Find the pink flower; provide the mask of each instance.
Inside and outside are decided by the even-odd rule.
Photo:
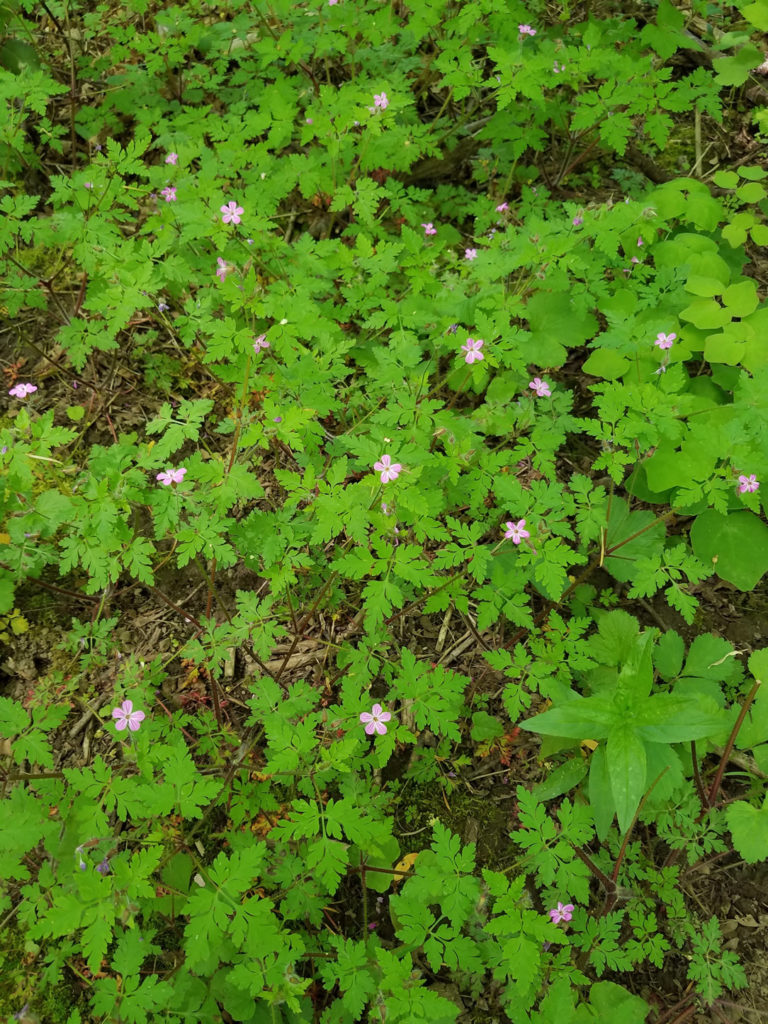
[[[553,73],[558,74],[565,70],[565,65],[561,65],[556,59],[553,65]]]
[[[637,247],[642,247],[643,245],[643,241],[642,237],[638,237],[637,242]]]
[[[92,190],[94,186],[92,182],[85,182],[83,187],[88,190]]]
[[[256,338],[253,345],[254,351],[258,354],[261,349],[267,349],[270,347],[270,343],[266,339],[266,334],[262,334]]]
[[[178,154],[174,152],[169,152],[165,159],[165,164],[175,165],[177,164]]]
[[[386,483],[395,480],[398,476],[402,469],[401,463],[392,463],[390,455],[385,454],[374,465],[374,470],[381,473],[381,483]]]
[[[551,397],[551,392],[549,384],[536,376],[529,384],[528,387],[534,391],[538,397]]]
[[[131,700],[125,700],[121,706],[113,709],[112,716],[115,721],[115,726],[118,731],[128,729],[134,732],[138,730],[142,721],[145,719],[145,714],[142,710],[133,711],[133,705]]]
[[[177,469],[171,469],[157,474],[156,479],[160,481],[164,486],[169,486],[173,483],[181,483],[188,469],[182,467]]]
[[[383,736],[387,731],[385,723],[391,719],[391,713],[383,710],[380,704],[377,703],[372,706],[371,712],[362,712],[359,717],[361,722],[366,723],[365,728],[365,733],[372,736],[375,732]]]
[[[222,214],[222,220],[224,224],[232,223],[238,225],[241,220],[241,216],[244,212],[243,208],[237,205],[236,201],[230,201],[229,203],[221,206],[220,210]]]
[[[474,260],[477,256],[477,250],[474,248],[465,248],[465,258],[470,261]]]
[[[739,481],[739,493],[755,492],[759,487],[759,482],[757,479],[755,474],[751,474],[748,476],[741,474],[738,479]]]
[[[577,216],[573,218],[572,225],[575,226],[580,226],[583,222],[583,217],[579,216]]]
[[[337,4],[338,2],[338,0],[328,0],[328,4],[329,6],[333,6]]]
[[[653,343],[663,350],[672,348],[671,347],[676,338],[676,333],[665,334],[660,332]]]
[[[426,236],[437,235],[437,230],[433,226],[432,221],[427,223],[421,223],[421,225],[424,229]]]
[[[376,108],[384,109],[388,106],[389,102],[386,93],[382,92],[381,94],[374,94],[374,104]]]
[[[518,24],[518,30],[521,37],[528,35],[532,37],[536,35],[536,30],[529,25],[525,24]]]
[[[502,203],[496,206],[496,212],[504,212],[508,210],[508,203],[506,202],[502,202]]]
[[[553,923],[557,924],[563,921],[569,922],[572,918],[572,913],[575,908],[573,904],[567,904],[565,905],[558,901],[557,907],[549,911],[549,915],[551,918]]]
[[[177,198],[176,193],[176,187],[167,187],[162,189],[160,194],[166,202],[176,201]]]
[[[484,340],[468,338],[466,344],[460,348],[465,354],[465,363],[471,364],[476,361],[484,360],[483,354],[480,350],[484,344]]]
[[[225,280],[227,274],[231,268],[229,266],[223,258],[219,257],[217,259],[218,269],[216,270],[216,274],[222,281]]]
[[[505,524],[507,528],[504,535],[504,539],[512,539],[515,545],[519,545],[523,539],[530,537],[530,532],[524,529],[526,523],[526,519],[521,519],[518,523],[514,523],[508,520]]]
[[[8,393],[13,397],[23,399],[38,390],[37,386],[30,383],[20,383],[11,388]]]

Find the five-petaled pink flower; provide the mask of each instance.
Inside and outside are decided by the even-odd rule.
[[[502,203],[496,206],[496,212],[504,212],[508,210],[508,203],[506,202],[502,202]]]
[[[535,36],[537,31],[527,24],[518,24],[518,30],[521,38],[523,35]]]
[[[231,269],[224,259],[220,257],[217,258],[218,269],[216,270],[216,274],[222,281],[225,280],[227,274]]]
[[[470,261],[475,259],[477,256],[477,250],[474,248],[465,248],[465,258]]]
[[[220,210],[222,214],[222,220],[224,224],[232,223],[238,225],[241,220],[241,216],[245,210],[234,201],[230,201],[229,203],[221,206]]]
[[[389,102],[386,93],[382,92],[381,94],[374,94],[374,104],[376,108],[385,109],[387,108]]]
[[[426,236],[436,235],[437,231],[433,225],[431,221],[427,223],[421,223],[421,225],[424,229]]]
[[[188,469],[182,467],[177,469],[171,469],[157,474],[156,479],[160,481],[164,486],[169,486],[173,483],[181,483]]]
[[[166,202],[176,201],[177,198],[176,193],[176,186],[170,186],[161,190],[161,195]]]
[[[118,731],[128,729],[134,732],[138,730],[142,721],[145,719],[145,713],[140,710],[133,711],[133,704],[131,700],[125,700],[120,707],[114,708],[112,712],[112,716],[115,721],[115,726]]]
[[[372,706],[371,712],[362,712],[359,717],[361,722],[365,723],[365,732],[369,735],[376,733],[383,735],[388,731],[384,723],[391,719],[391,713],[383,710],[380,704],[377,703]]]
[[[741,474],[738,479],[739,481],[739,492],[742,493],[755,492],[759,487],[759,482],[754,474],[747,475]]]
[[[266,334],[262,334],[256,338],[253,344],[254,351],[258,354],[261,349],[267,349],[270,347],[270,343],[266,339]]]
[[[572,918],[572,913],[575,908],[573,904],[564,904],[558,902],[557,907],[549,911],[549,915],[551,918],[553,923],[557,924],[563,921],[569,922]]]
[[[507,528],[504,535],[504,539],[512,539],[515,545],[519,545],[523,539],[530,537],[530,532],[524,529],[526,523],[526,519],[521,519],[518,523],[514,523],[508,520],[505,524]]]
[[[534,390],[538,397],[551,397],[551,392],[549,384],[538,377],[535,377],[528,385],[530,389]]]
[[[670,349],[676,338],[676,334],[672,333],[666,334],[660,331],[655,341],[653,343],[663,350]]]
[[[484,360],[483,354],[480,350],[484,344],[484,339],[477,339],[467,338],[467,343],[460,348],[465,354],[465,362],[471,364],[476,361]]]
[[[37,386],[30,383],[19,383],[9,390],[9,394],[13,397],[23,399],[38,390]]]
[[[390,455],[385,454],[374,465],[374,470],[381,473],[381,483],[386,483],[395,480],[398,476],[402,469],[401,463],[392,463]]]
[[[169,152],[165,159],[165,164],[175,165],[177,164],[178,154],[174,152]]]

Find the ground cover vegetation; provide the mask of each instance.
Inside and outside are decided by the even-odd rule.
[[[0,405],[0,1012],[20,1022],[216,1022],[627,1024],[768,1019],[768,986],[761,958],[741,933],[768,925],[765,892],[744,910],[768,853],[768,714],[765,577],[768,566],[768,305],[766,301],[766,1],[601,4],[433,0],[225,0],[221,4],[4,0],[0,6],[0,241],[3,399]]]

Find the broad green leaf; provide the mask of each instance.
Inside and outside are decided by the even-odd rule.
[[[629,992],[624,988],[614,982],[602,981],[594,984],[590,991],[590,1005],[596,1012],[595,1021],[616,1024],[644,1024],[650,1011],[649,1005],[640,997]]]
[[[620,832],[626,832],[630,825],[646,787],[646,751],[632,724],[625,721],[613,728],[608,736],[606,746],[606,760],[611,789],[616,809]]]
[[[656,694],[635,707],[632,714],[632,722],[638,736],[656,743],[676,743],[705,738],[721,731],[724,726],[723,712],[713,708],[710,702],[693,698],[681,699],[669,694]]]
[[[748,663],[749,670],[757,681],[758,680],[762,683],[768,683],[768,648],[763,648],[752,652],[749,658]]]
[[[589,795],[589,800],[594,816],[596,833],[599,840],[604,840],[610,830],[616,811],[606,759],[606,751],[605,744],[600,744],[594,752],[590,760]]]
[[[712,63],[715,74],[715,81],[722,86],[739,86],[746,82],[754,68],[759,66],[764,58],[763,53],[751,43],[743,47],[732,56],[714,59]]]
[[[741,857],[749,864],[768,859],[768,796],[759,810],[744,801],[737,801],[726,808],[726,821],[731,832],[735,848]]]
[[[720,328],[731,321],[731,313],[722,307],[713,298],[698,298],[679,313],[680,319],[694,324],[694,326],[702,330]]]
[[[662,679],[671,680],[679,674],[682,667],[685,647],[682,637],[675,630],[669,630],[662,635],[654,650],[653,655],[654,664]]]
[[[696,517],[691,530],[690,537],[693,550],[697,558],[712,568],[719,577],[732,583],[742,591],[751,591],[768,569],[768,527],[749,510],[738,511],[725,516],[713,510],[708,510]]]
[[[561,706],[542,713],[520,724],[521,728],[544,734],[575,739],[600,739],[607,736],[615,724],[621,720],[622,712],[616,708],[613,701],[603,696],[595,696],[587,698],[578,698]]]
[[[729,314],[729,318],[749,316],[757,307],[759,299],[755,282],[751,279],[730,284],[723,293],[722,299]]]
[[[629,367],[630,363],[628,357],[613,349],[601,348],[592,352],[582,367],[583,372],[609,380],[614,380],[622,377]]]
[[[629,657],[621,668],[617,683],[617,697],[621,696],[632,703],[649,694],[653,683],[653,676],[652,653],[656,630],[643,632],[636,640]]]
[[[656,521],[656,516],[650,511],[630,511],[626,500],[614,497],[611,506],[606,535],[606,554],[603,567],[616,579],[623,582],[630,581],[635,571],[635,560],[654,554],[661,554],[666,529],[663,521]]]
[[[583,758],[577,757],[569,760],[551,772],[543,782],[536,784],[531,791],[538,801],[543,802],[551,800],[568,792],[581,782],[587,773],[589,763]]]

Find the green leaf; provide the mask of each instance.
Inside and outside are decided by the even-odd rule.
[[[662,635],[653,652],[654,664],[662,679],[671,680],[679,674],[682,667],[685,650],[685,645],[681,636],[675,630],[669,630]]]
[[[584,758],[579,757],[571,759],[552,771],[544,781],[537,784],[533,787],[532,792],[536,799],[542,803],[551,800],[568,792],[580,783],[587,774],[588,764]]]
[[[766,197],[766,191],[763,185],[757,182],[749,182],[736,188],[736,196],[746,203],[757,203]]]
[[[606,751],[605,744],[600,744],[593,753],[590,761],[589,794],[589,800],[594,816],[596,833],[599,840],[603,841],[608,834],[616,812],[616,808],[612,792],[606,757]]]
[[[695,274],[691,274],[688,279],[685,285],[685,290],[700,297],[706,297],[710,298],[723,293],[725,286],[719,279]]]
[[[714,173],[713,180],[716,185],[721,188],[734,189],[739,183],[739,175],[733,171],[721,170]]]
[[[715,735],[721,731],[726,723],[723,712],[713,708],[709,700],[697,697],[678,698],[670,694],[663,693],[652,696],[633,709],[632,722],[638,736],[655,743],[674,743],[700,739]]]
[[[711,565],[716,574],[745,592],[753,589],[768,569],[768,527],[749,510],[738,511],[725,516],[711,509],[697,516],[691,529],[690,538],[694,554],[707,566]]]
[[[100,970],[102,961],[106,953],[108,945],[111,940],[114,917],[107,912],[99,912],[91,923],[84,928],[81,940],[82,947],[89,970],[95,973]]]
[[[612,793],[617,813],[620,832],[627,832],[646,787],[646,750],[631,723],[623,722],[611,730],[606,743],[606,758]]]
[[[608,736],[612,729],[623,718],[623,712],[616,707],[612,699],[600,695],[587,698],[579,697],[557,708],[551,709],[521,723],[519,727],[538,733],[575,739],[600,739]]]
[[[592,352],[582,367],[583,372],[609,380],[614,380],[623,376],[628,370],[630,363],[628,357],[613,349],[599,348]]]
[[[726,821],[731,832],[735,848],[741,857],[749,864],[768,859],[768,796],[760,810],[743,801],[737,801],[729,805],[725,810]]]
[[[754,678],[764,684],[768,682],[768,648],[764,648],[753,651],[748,660],[748,667]]]
[[[656,521],[656,517],[652,512],[644,510],[630,512],[628,504],[625,500],[614,497],[607,526],[606,543],[606,556],[604,560],[604,568],[619,581],[626,582],[630,581],[635,571],[635,560],[654,554],[661,554],[666,530],[664,521]]]
[[[639,699],[647,696],[650,692],[653,682],[652,652],[656,631],[645,631],[636,639],[629,657],[622,667],[618,677],[616,695],[633,703]]]
[[[679,313],[680,319],[694,324],[698,329],[705,330],[720,328],[731,321],[731,313],[722,307],[712,298],[700,298],[695,300]]]
[[[28,727],[30,720],[28,714],[18,702],[6,697],[0,697],[0,736],[10,740]]]
[[[0,66],[17,76],[41,69],[41,63],[36,50],[24,41],[13,37],[6,40],[0,48]]]
[[[729,285],[722,294],[722,299],[729,314],[729,318],[749,316],[757,307],[759,299],[755,282],[752,278]]]
[[[715,81],[722,86],[739,86],[746,82],[754,68],[759,66],[764,58],[763,53],[752,44],[748,44],[731,57],[718,58],[713,60],[713,68],[715,72]]]
[[[753,25],[761,32],[768,32],[768,0],[754,0],[754,2],[748,4],[741,9],[741,14]]]
[[[629,992],[624,988],[612,982],[596,982],[590,990],[590,1006],[595,1012],[594,1021],[599,1022],[612,1022],[612,1024],[644,1024],[650,1011],[650,1006],[640,997]],[[578,1020],[574,1024],[582,1024]]]
[[[479,742],[496,739],[504,734],[504,728],[499,719],[482,710],[480,710],[472,714],[472,722],[471,737],[474,741]]]

